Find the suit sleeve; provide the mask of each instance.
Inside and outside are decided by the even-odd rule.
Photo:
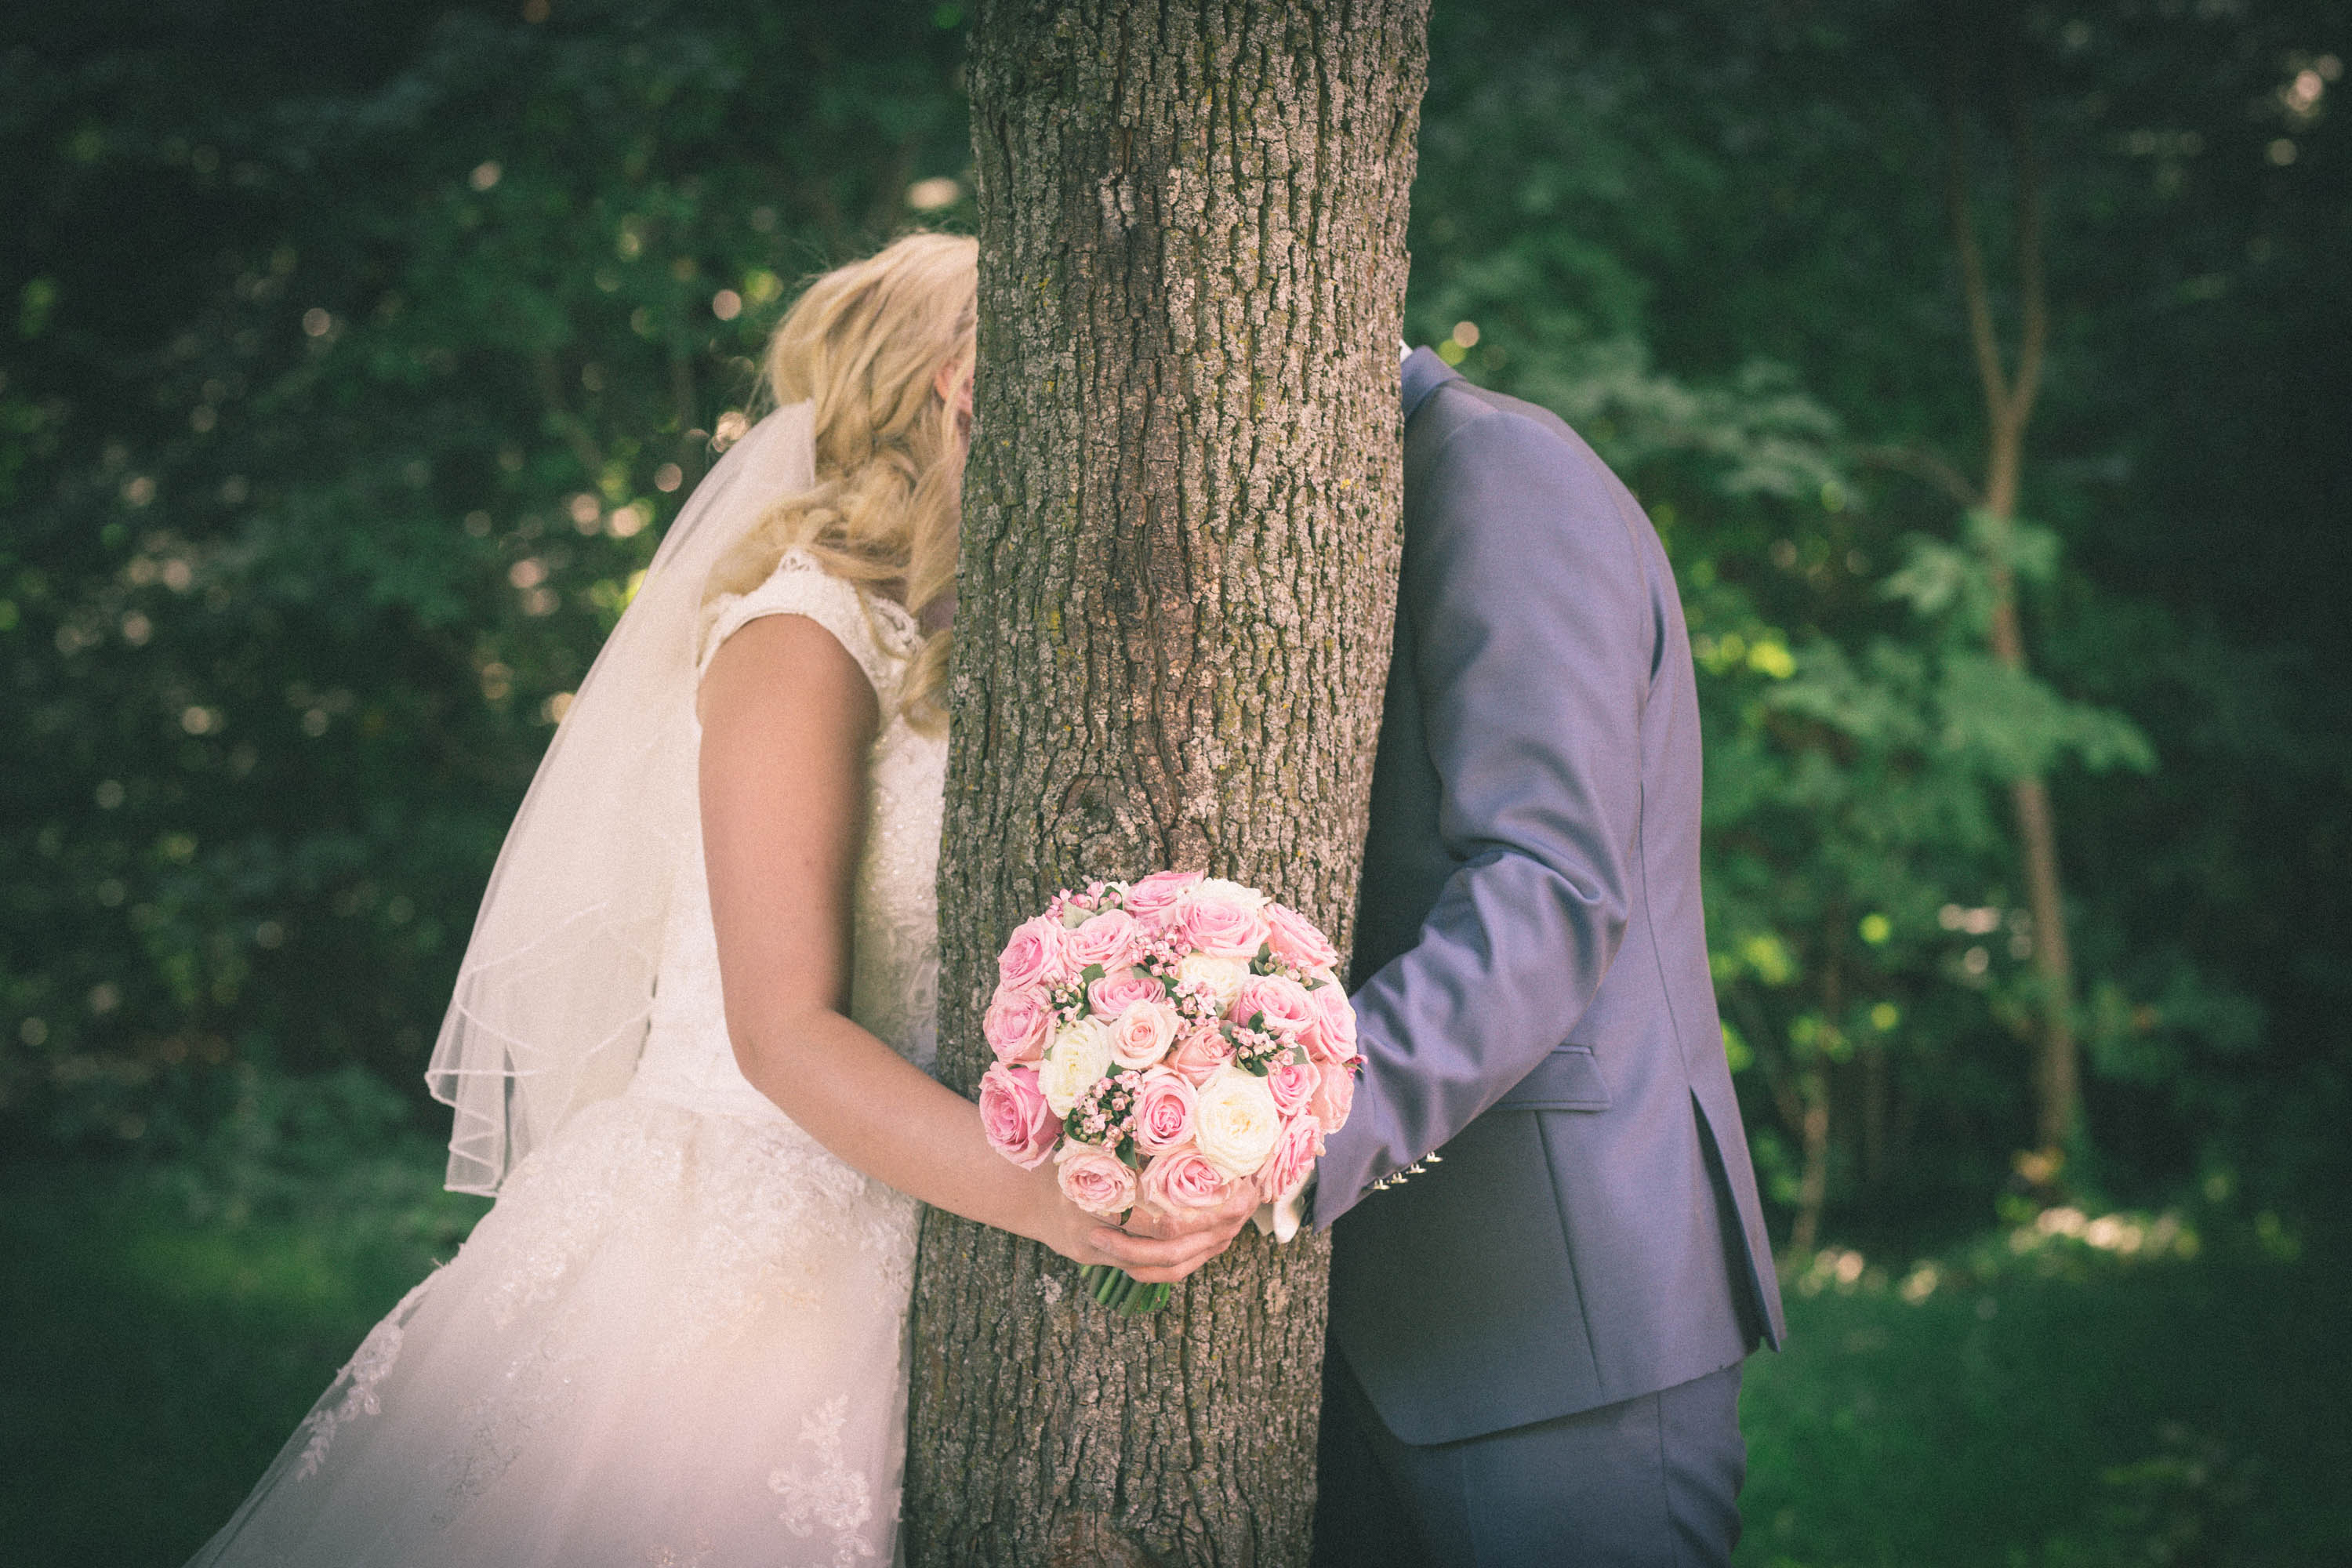
[[[1517,1084],[1563,1041],[1589,1005],[1622,940],[1640,805],[1640,725],[1658,637],[1643,568],[1614,479],[1590,451],[1523,416],[1500,411],[1471,421],[1447,439],[1416,489],[1422,501],[1408,541],[1402,591],[1431,760],[1440,779],[1439,836],[1456,865],[1412,946],[1378,971],[1354,997],[1365,1063],[1351,1115],[1318,1163],[1312,1221],[1328,1227],[1376,1182],[1436,1150]]]

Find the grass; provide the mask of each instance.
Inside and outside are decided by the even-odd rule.
[[[1751,1362],[1742,1410],[1752,1449],[1743,1568],[2121,1568],[2126,1565],[2352,1563],[2352,1440],[2338,1248],[2311,1246],[2297,1258],[2290,1237],[2210,1224],[2199,1256],[2123,1258],[2062,1234],[2029,1231],[2023,1254],[2000,1235],[1936,1270],[1886,1274],[1832,1249],[1790,1292],[1790,1348]],[[117,1172],[0,1175],[0,1562],[26,1568],[178,1564],[223,1521],[366,1330],[462,1231],[478,1206],[429,1195],[429,1165],[410,1183],[382,1181],[298,1216],[192,1219],[185,1198]]]
[[[183,1563],[226,1518],[372,1323],[448,1248],[451,1231],[472,1218],[463,1200],[417,1199],[397,1209],[372,1203],[351,1215],[191,1223],[184,1204],[116,1171],[28,1177],[11,1172],[0,1197],[0,1561],[15,1568],[131,1568]]]
[[[1790,1291],[1789,1350],[1750,1361],[1741,1411],[1752,1450],[1741,1563],[1755,1568],[1906,1568],[1916,1563],[2028,1568],[2352,1563],[2352,1437],[2339,1247],[2305,1252],[2272,1224],[2261,1230],[2219,1225],[2192,1257],[2122,1258],[2032,1226],[1987,1238],[1958,1265],[1912,1270],[1900,1281],[1832,1250]]]

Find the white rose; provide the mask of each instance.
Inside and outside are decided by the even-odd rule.
[[[1110,1034],[1099,1022],[1087,1017],[1060,1028],[1055,1036],[1039,1074],[1039,1089],[1056,1116],[1066,1118],[1080,1096],[1108,1071],[1114,1058]]]
[[[1189,897],[1195,900],[1228,903],[1251,911],[1262,910],[1268,901],[1265,894],[1248,887],[1224,879],[1205,879],[1192,889]]]
[[[1198,1090],[1194,1142],[1202,1155],[1228,1179],[1239,1180],[1253,1176],[1269,1157],[1283,1131],[1283,1117],[1265,1080],[1241,1069],[1226,1066]]]
[[[1221,1016],[1231,1006],[1251,974],[1247,960],[1194,952],[1181,960],[1176,969],[1179,983],[1200,981],[1209,987],[1215,1012]]]

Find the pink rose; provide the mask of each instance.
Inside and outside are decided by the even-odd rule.
[[[1154,1206],[1166,1211],[1213,1207],[1223,1201],[1227,1189],[1225,1178],[1192,1146],[1188,1144],[1162,1152],[1150,1162],[1141,1179],[1142,1196]]]
[[[1000,986],[983,1017],[983,1037],[1002,1063],[1035,1062],[1041,1058],[1054,1021],[1053,1010],[1047,998],[1040,991]]]
[[[1233,1046],[1217,1027],[1203,1026],[1188,1031],[1179,1042],[1167,1064],[1197,1088],[1233,1060]]]
[[[1138,1149],[1148,1154],[1160,1154],[1190,1142],[1197,1109],[1197,1097],[1193,1085],[1181,1075],[1166,1068],[1155,1068],[1145,1073],[1136,1104],[1135,1139]]]
[[[1153,926],[1163,924],[1179,910],[1190,890],[1204,879],[1201,873],[1163,870],[1152,873],[1131,886],[1125,899],[1125,909],[1139,920]]]
[[[1005,986],[1016,988],[1045,987],[1062,983],[1067,976],[1064,949],[1065,932],[1057,923],[1042,915],[1024,921],[1013,931],[999,958],[1000,979]]]
[[[1136,1173],[1113,1154],[1095,1145],[1072,1141],[1065,1142],[1055,1158],[1058,1165],[1057,1179],[1060,1190],[1075,1205],[1099,1217],[1115,1221],[1133,1206],[1139,1192]]]
[[[1277,1108],[1286,1118],[1293,1117],[1307,1105],[1319,1079],[1318,1068],[1309,1063],[1286,1058],[1269,1068],[1265,1081]]]
[[[1171,1007],[1158,1002],[1141,1002],[1126,1008],[1109,1026],[1113,1058],[1122,1067],[1138,1071],[1157,1065],[1167,1054],[1179,1028],[1179,1018]]]
[[[1186,903],[1175,924],[1175,931],[1197,951],[1213,956],[1247,960],[1255,957],[1267,939],[1267,922],[1262,911],[1236,901],[1195,897]]]
[[[1094,1015],[1106,1018],[1115,1018],[1137,1004],[1163,1002],[1168,995],[1163,984],[1147,972],[1134,968],[1122,968],[1105,973],[1087,986],[1088,1007]]]
[[[1348,1064],[1326,1063],[1320,1068],[1316,1087],[1307,1105],[1307,1112],[1326,1133],[1337,1132],[1347,1120],[1351,1109],[1356,1077]]]
[[[1229,1020],[1247,1026],[1259,1018],[1257,1026],[1287,1039],[1295,1037],[1315,1021],[1308,993],[1297,982],[1282,975],[1261,975],[1246,980],[1227,1014]]]
[[[1311,1117],[1301,1117],[1286,1123],[1265,1163],[1259,1170],[1255,1178],[1260,1194],[1267,1202],[1279,1203],[1294,1195],[1303,1186],[1322,1150],[1322,1132]]]
[[[1051,1154],[1062,1126],[1041,1093],[1034,1070],[1000,1061],[988,1068],[982,1080],[979,1105],[987,1139],[996,1152],[1025,1169],[1034,1169]]]
[[[1311,969],[1336,964],[1338,952],[1322,932],[1303,916],[1281,903],[1269,903],[1265,911],[1268,931],[1268,938],[1276,956],[1287,964],[1302,969]]]
[[[1096,914],[1064,935],[1064,951],[1071,972],[1083,973],[1088,966],[1100,965],[1106,972],[1130,963],[1139,952],[1141,933],[1136,919],[1121,910],[1109,910]]]
[[[1344,1065],[1358,1059],[1356,1016],[1342,987],[1334,984],[1317,987],[1306,994],[1310,1023],[1298,1038],[1316,1060]]]

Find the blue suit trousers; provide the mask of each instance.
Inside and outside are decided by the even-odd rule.
[[[1327,1354],[1313,1568],[1725,1568],[1741,1532],[1737,1500],[1745,1477],[1746,1449],[1736,1416],[1741,1370],[1738,1364],[1649,1394],[1465,1440],[1427,1445],[1406,1445],[1388,1429],[1338,1352]]]

